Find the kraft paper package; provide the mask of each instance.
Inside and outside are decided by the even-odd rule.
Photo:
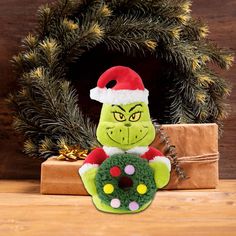
[[[170,183],[164,188],[169,190],[174,189],[199,189],[216,188],[219,179],[218,170],[218,161],[219,157],[218,148],[218,126],[215,124],[176,124],[172,125],[162,125],[163,131],[167,133],[171,144],[175,146],[180,167],[184,170],[188,178],[180,181],[173,167],[172,169]],[[83,165],[83,160],[74,161],[74,162],[58,160],[56,157],[52,157],[42,163],[41,172],[41,194],[59,194],[82,195],[88,195],[85,189],[78,173],[79,168]],[[160,139],[157,137],[151,145],[162,151],[162,146],[160,143]]]

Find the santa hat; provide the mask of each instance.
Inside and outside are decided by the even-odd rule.
[[[90,95],[91,99],[96,100],[102,103],[115,104],[123,104],[123,105],[136,102],[144,102],[148,104],[148,98],[149,92],[144,86],[141,77],[134,71],[128,67],[120,66],[116,66],[109,69],[102,74],[98,80],[96,88],[90,90]],[[107,88],[106,86],[109,82],[114,80],[116,82],[115,86],[111,88]]]

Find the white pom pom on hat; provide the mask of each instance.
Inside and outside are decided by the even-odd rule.
[[[144,102],[148,104],[148,98],[149,92],[144,86],[141,77],[133,70],[128,67],[122,66],[115,66],[107,70],[102,74],[98,80],[96,88],[90,90],[90,98],[94,100],[98,101],[102,103],[113,104],[123,104],[123,105],[136,102]],[[107,88],[106,86],[109,82],[114,80],[117,83],[111,88]]]

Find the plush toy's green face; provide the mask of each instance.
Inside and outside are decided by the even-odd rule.
[[[147,146],[154,140],[155,136],[155,129],[151,121],[150,116],[149,109],[147,104],[141,102],[124,105],[117,105],[103,104],[99,124],[97,130],[97,137],[99,142],[103,145],[113,147],[117,147],[126,150],[133,148],[137,146]]]

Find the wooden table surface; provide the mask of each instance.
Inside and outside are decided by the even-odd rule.
[[[0,236],[6,236],[18,235],[31,236],[44,235],[48,236],[53,235],[73,235],[82,236],[99,235],[104,236],[109,235],[114,236],[119,235],[138,236],[155,235],[153,236],[170,235],[195,235],[199,236],[203,235],[226,236],[236,235],[236,180],[221,180],[217,189],[211,190],[165,191],[159,191],[156,195],[155,199],[150,207],[145,211],[141,213],[130,215],[116,215],[98,212],[92,204],[90,197],[85,196],[70,196],[40,195],[39,190],[39,182],[30,180],[21,181],[7,180],[0,180]]]

